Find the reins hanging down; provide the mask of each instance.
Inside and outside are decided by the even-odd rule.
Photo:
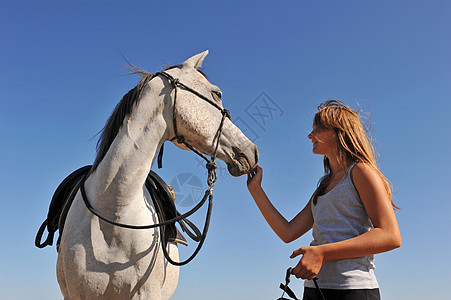
[[[283,293],[281,297],[276,300],[289,300],[288,298],[284,298],[285,292],[291,299],[298,300],[299,300],[296,296],[294,292],[288,286],[289,282],[290,284],[290,278],[292,269],[291,267],[287,269],[285,279],[285,284],[281,283],[279,287],[283,290]]]
[[[276,300],[291,300],[287,298],[284,298],[285,292],[291,299],[298,300],[299,300],[296,296],[292,289],[287,286],[290,282],[290,278],[292,270],[292,269],[293,268],[289,267],[286,272],[285,280],[285,284],[281,283],[279,287],[283,290],[283,293],[281,297]],[[317,282],[318,278],[314,277],[313,280],[315,287],[318,292],[318,293],[321,298],[321,300],[325,300],[324,296]]]
[[[173,124],[175,136],[171,141],[176,139],[178,143],[182,143],[195,153],[207,161],[206,167],[208,172],[207,182],[208,187],[201,201],[192,209],[183,215],[177,212],[177,217],[157,224],[139,226],[124,224],[110,220],[104,217],[96,210],[91,205],[87,197],[84,185],[87,177],[84,178],[80,185],[82,197],[87,208],[95,215],[106,222],[116,226],[131,229],[147,229],[161,227],[160,233],[162,242],[162,247],[165,258],[172,264],[179,266],[189,263],[199,252],[206,238],[210,222],[213,200],[213,187],[217,179],[217,175],[216,171],[217,167],[215,160],[225,118],[226,117],[230,118],[230,112],[226,109],[222,108],[208,98],[182,83],[177,79],[165,72],[158,72],[153,77],[161,75],[165,77],[171,84],[174,90],[173,111]],[[222,115],[221,122],[215,135],[214,144],[215,142],[214,151],[210,159],[196,149],[186,141],[184,137],[179,135],[177,129],[176,116],[177,88],[182,88],[194,94],[212,105],[220,111]],[[166,248],[167,242],[165,238],[165,226],[182,221],[186,222],[191,228],[195,228],[186,218],[193,214],[203,206],[208,198],[208,207],[203,230],[201,235],[194,229],[196,232],[193,239],[199,242],[194,252],[189,258],[182,262],[176,262],[172,260]],[[158,158],[158,167],[161,168],[162,164],[163,146],[162,144]],[[154,189],[150,189],[151,197],[156,197]],[[158,206],[157,202],[156,212],[161,212],[162,208]],[[191,238],[193,236],[187,231]]]

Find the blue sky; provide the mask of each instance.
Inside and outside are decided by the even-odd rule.
[[[317,1],[178,1],[9,1],[1,3],[0,16],[0,138],[0,228],[3,243],[0,252],[0,293],[3,299],[62,299],[55,276],[56,248],[38,249],[34,247],[35,233],[45,217],[52,194],[62,179],[77,167],[93,163],[98,132],[121,97],[138,82],[138,77],[125,75],[123,55],[137,66],[155,72],[207,49],[211,51],[204,62],[204,70],[211,82],[222,88],[225,106],[231,110],[233,120],[255,140],[260,152],[260,163],[264,170],[263,186],[277,208],[288,218],[293,218],[308,200],[322,173],[322,159],[311,154],[311,145],[307,137],[317,105],[327,99],[336,98],[363,112],[368,118],[381,169],[394,186],[394,202],[402,208],[397,215],[403,237],[403,247],[394,251],[376,256],[376,271],[383,299],[448,299],[451,240],[449,172],[451,148],[450,126],[451,66],[451,3],[447,1]],[[179,283],[173,299],[277,299],[281,294],[278,288],[287,267],[298,263],[288,258],[292,251],[310,243],[311,233],[288,245],[280,241],[265,223],[247,191],[245,177],[235,179],[225,172],[221,163],[215,194],[211,227],[204,248],[195,260],[181,269]],[[205,172],[193,154],[167,144],[163,169],[157,172],[169,183],[182,174],[190,174],[205,183]],[[290,283],[298,296],[302,295],[302,280]],[[257,106],[268,115],[261,120],[251,113]],[[277,108],[272,116],[262,105],[265,101]],[[199,223],[204,216],[200,215],[193,219]],[[182,194],[192,190],[185,186]],[[189,254],[181,248],[181,256]]]

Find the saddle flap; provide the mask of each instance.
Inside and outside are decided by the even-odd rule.
[[[78,169],[65,178],[58,186],[52,198],[46,220],[44,221],[39,230],[36,237],[35,244],[37,247],[42,248],[48,245],[53,245],[53,238],[54,234],[58,229],[61,234],[64,224],[64,220],[67,214],[67,212],[74,198],[80,182],[84,176],[87,175],[92,166],[88,165]],[[47,227],[48,236],[45,242],[41,243],[41,239],[44,232]]]

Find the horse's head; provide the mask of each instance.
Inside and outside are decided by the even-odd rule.
[[[208,51],[206,51],[190,58],[180,65],[171,68],[164,71],[183,85],[178,87],[175,108],[171,111],[176,120],[172,124],[172,136],[183,136],[186,142],[202,153],[208,155],[213,155],[215,151],[219,129],[223,119],[222,129],[216,154],[216,157],[227,163],[228,169],[231,175],[235,176],[239,176],[249,172],[256,165],[258,158],[258,154],[257,147],[233,124],[229,118],[223,116],[222,94],[219,88],[208,81],[204,74],[196,68],[200,67]],[[179,147],[187,150],[186,146],[175,139],[171,140]],[[175,96],[175,92],[173,90],[170,95]]]

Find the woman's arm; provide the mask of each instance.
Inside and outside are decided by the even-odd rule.
[[[304,234],[309,230],[310,230],[313,224],[313,219],[310,206],[310,200],[308,203],[300,213],[289,222],[286,220],[272,204],[261,186],[263,169],[258,165],[255,170],[248,175],[247,186],[259,209],[267,222],[276,234],[286,243],[288,243],[296,239]]]
[[[318,273],[325,261],[361,257],[388,251],[401,246],[401,236],[395,214],[382,180],[376,172],[369,166],[363,163],[359,163],[354,167],[352,176],[355,186],[365,207],[367,213],[375,228],[359,236],[346,240],[335,243],[321,245],[319,246],[303,247],[293,252],[291,259],[303,253],[303,256],[297,266],[294,268],[292,273],[303,279],[313,279]]]

